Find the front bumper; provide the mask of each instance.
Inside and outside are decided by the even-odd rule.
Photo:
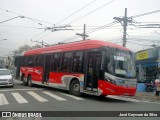
[[[127,87],[115,85],[111,83],[101,80],[99,80],[98,85],[99,90],[100,89],[102,93],[100,94],[105,95],[120,95],[131,96],[135,96],[136,92],[136,87]]]
[[[0,81],[0,86],[13,86],[15,84],[12,82],[4,81]]]

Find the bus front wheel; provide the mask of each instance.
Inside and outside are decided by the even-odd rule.
[[[80,89],[80,85],[78,80],[74,80],[71,82],[70,89],[70,93],[76,96],[81,96]]]

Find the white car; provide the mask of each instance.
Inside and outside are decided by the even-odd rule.
[[[8,86],[13,87],[14,85],[13,78],[11,72],[7,69],[0,69],[0,87],[3,86]]]

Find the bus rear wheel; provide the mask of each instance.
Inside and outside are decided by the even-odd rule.
[[[29,87],[32,87],[33,83],[32,85],[32,79],[31,74],[28,78],[27,83]]]
[[[78,80],[73,80],[70,85],[70,93],[76,96],[81,96],[80,89],[80,85]]]

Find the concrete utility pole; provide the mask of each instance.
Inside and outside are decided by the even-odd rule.
[[[112,18],[114,19],[121,23],[123,27],[123,46],[126,47],[126,42],[127,28],[128,22],[132,22],[132,18],[128,18],[127,15],[127,8],[125,8],[125,14],[123,18],[117,17]]]
[[[75,34],[78,35],[82,37],[84,41],[86,38],[87,37],[90,35],[86,35],[86,25],[84,23],[84,27],[83,32],[82,34],[78,33]]]

